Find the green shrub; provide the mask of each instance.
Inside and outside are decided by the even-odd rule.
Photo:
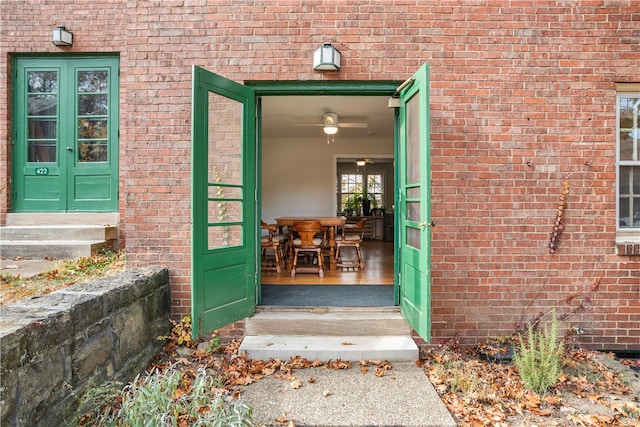
[[[527,388],[541,394],[547,391],[549,387],[556,382],[561,372],[564,349],[563,344],[558,342],[557,325],[557,320],[554,310],[550,330],[545,325],[544,332],[534,331],[532,327],[528,327],[527,340],[520,336],[520,344],[515,350],[513,359],[523,383]]]
[[[100,416],[97,425],[106,426],[127,426],[136,427],[149,426],[158,427],[184,425],[195,426],[253,426],[252,409],[241,402],[215,393],[216,388],[220,385],[218,380],[203,369],[199,370],[189,387],[189,382],[180,371],[170,367],[166,371],[149,373],[143,378],[137,377],[134,382],[126,386],[122,393],[122,406],[117,412]]]

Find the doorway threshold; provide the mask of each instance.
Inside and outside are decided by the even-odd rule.
[[[394,287],[387,285],[262,285],[262,305],[267,306],[328,307],[379,307],[394,306]]]

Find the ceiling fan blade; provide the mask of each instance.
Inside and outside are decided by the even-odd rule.
[[[321,123],[297,123],[293,125],[297,127],[320,127],[325,126]]]
[[[338,127],[343,128],[367,128],[369,124],[365,123],[338,123]]]

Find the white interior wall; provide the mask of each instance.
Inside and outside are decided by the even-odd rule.
[[[393,157],[393,140],[369,139],[340,141],[340,132],[333,143],[329,144],[322,137],[311,139],[262,139],[262,220],[273,224],[278,216],[336,216],[336,172],[335,158],[340,157]]]

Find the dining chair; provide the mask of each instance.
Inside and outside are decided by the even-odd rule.
[[[341,232],[336,237],[336,266],[345,268],[348,267],[354,268],[355,266],[354,260],[348,259],[341,258],[341,249],[345,247],[354,247],[356,251],[358,262],[358,266],[362,271],[365,268],[361,250],[361,246],[364,236],[366,223],[366,219],[362,218],[356,224],[346,224],[341,228]]]
[[[267,234],[261,236],[261,269],[267,271],[275,271],[279,274],[285,265],[285,245],[287,241],[287,236],[283,234],[278,234],[278,227],[273,224],[268,224],[261,220],[261,230],[266,230]],[[267,258],[266,251],[270,249],[274,254],[274,259],[272,260]]]
[[[319,221],[313,221],[304,221],[294,222],[291,228],[295,235],[292,240],[293,256],[293,263],[291,273],[291,278],[295,277],[297,272],[317,272],[320,278],[324,277],[324,270],[323,249],[325,245],[325,239],[319,236],[325,235],[323,227]],[[313,255],[311,262],[303,266],[298,266],[299,256],[308,254]],[[314,266],[313,261],[317,256],[317,264]]]

